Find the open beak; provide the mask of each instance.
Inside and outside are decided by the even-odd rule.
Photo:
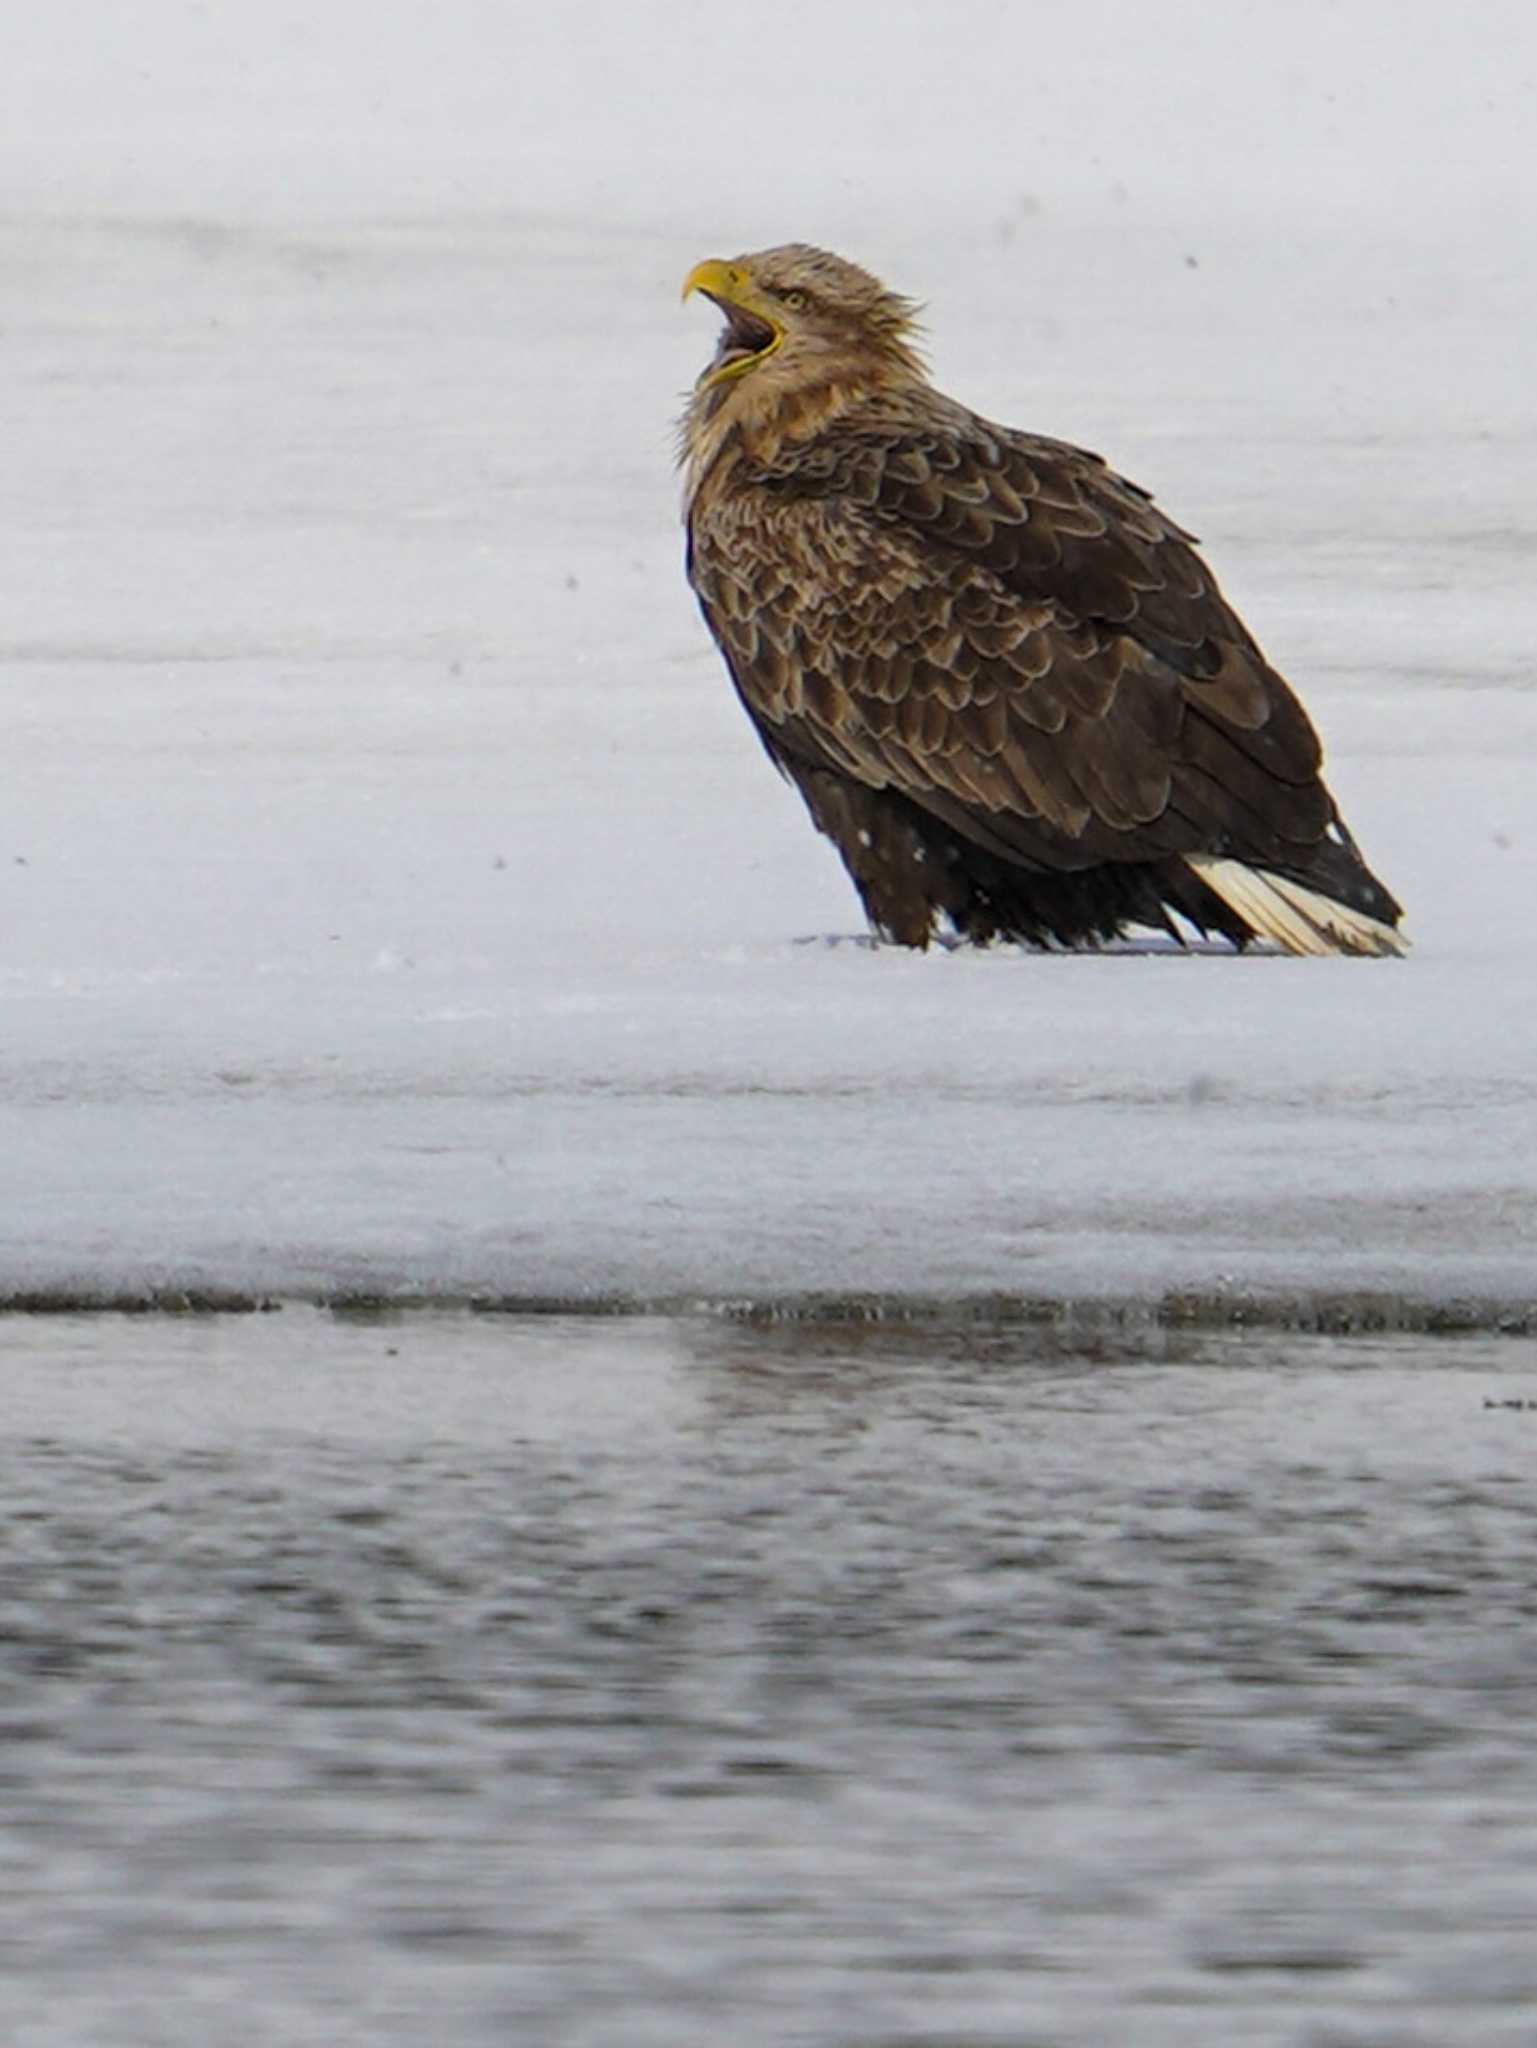
[[[727,320],[716,352],[701,381],[711,383],[740,374],[775,351],[784,339],[784,331],[742,267],[711,258],[694,266],[685,280],[681,296],[684,300],[698,291],[718,306]]]

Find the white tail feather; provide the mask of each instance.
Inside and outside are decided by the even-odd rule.
[[[1409,943],[1385,922],[1350,908],[1286,878],[1231,859],[1188,854],[1187,863],[1213,892],[1250,925],[1257,937],[1269,939],[1294,955],[1403,955]]]

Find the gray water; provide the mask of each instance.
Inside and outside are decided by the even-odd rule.
[[[106,1317],[0,1320],[0,2037],[13,2048],[95,2044],[548,2044],[560,2048],[714,2048],[722,2042],[840,2048],[1028,2048],[1057,2043],[1523,2046],[1537,2039],[1537,1409],[1533,1341],[1082,1334],[443,1317],[354,1323],[293,1311],[179,1323]]]

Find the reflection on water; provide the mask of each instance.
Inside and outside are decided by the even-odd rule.
[[[296,1312],[208,1322],[0,1320],[0,1798],[0,2000],[19,2048],[84,2044],[522,2043],[621,2048],[791,2042],[807,2048],[1021,2048],[1034,2043],[1293,2043],[1328,2048],[1531,2043],[1537,2023],[1532,1873],[1537,1866],[1537,1499],[1533,1431],[1537,1344],[883,1328],[431,1319],[349,1324]]]

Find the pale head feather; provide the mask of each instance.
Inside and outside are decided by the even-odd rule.
[[[732,258],[727,268],[743,278],[742,305],[770,317],[779,334],[775,346],[723,379],[718,376],[720,353],[699,377],[680,425],[680,453],[688,468],[687,494],[691,495],[726,441],[737,438],[760,460],[787,442],[811,438],[864,396],[879,390],[925,383],[925,367],[915,345],[918,307],[857,265],[812,245],[794,243]]]

